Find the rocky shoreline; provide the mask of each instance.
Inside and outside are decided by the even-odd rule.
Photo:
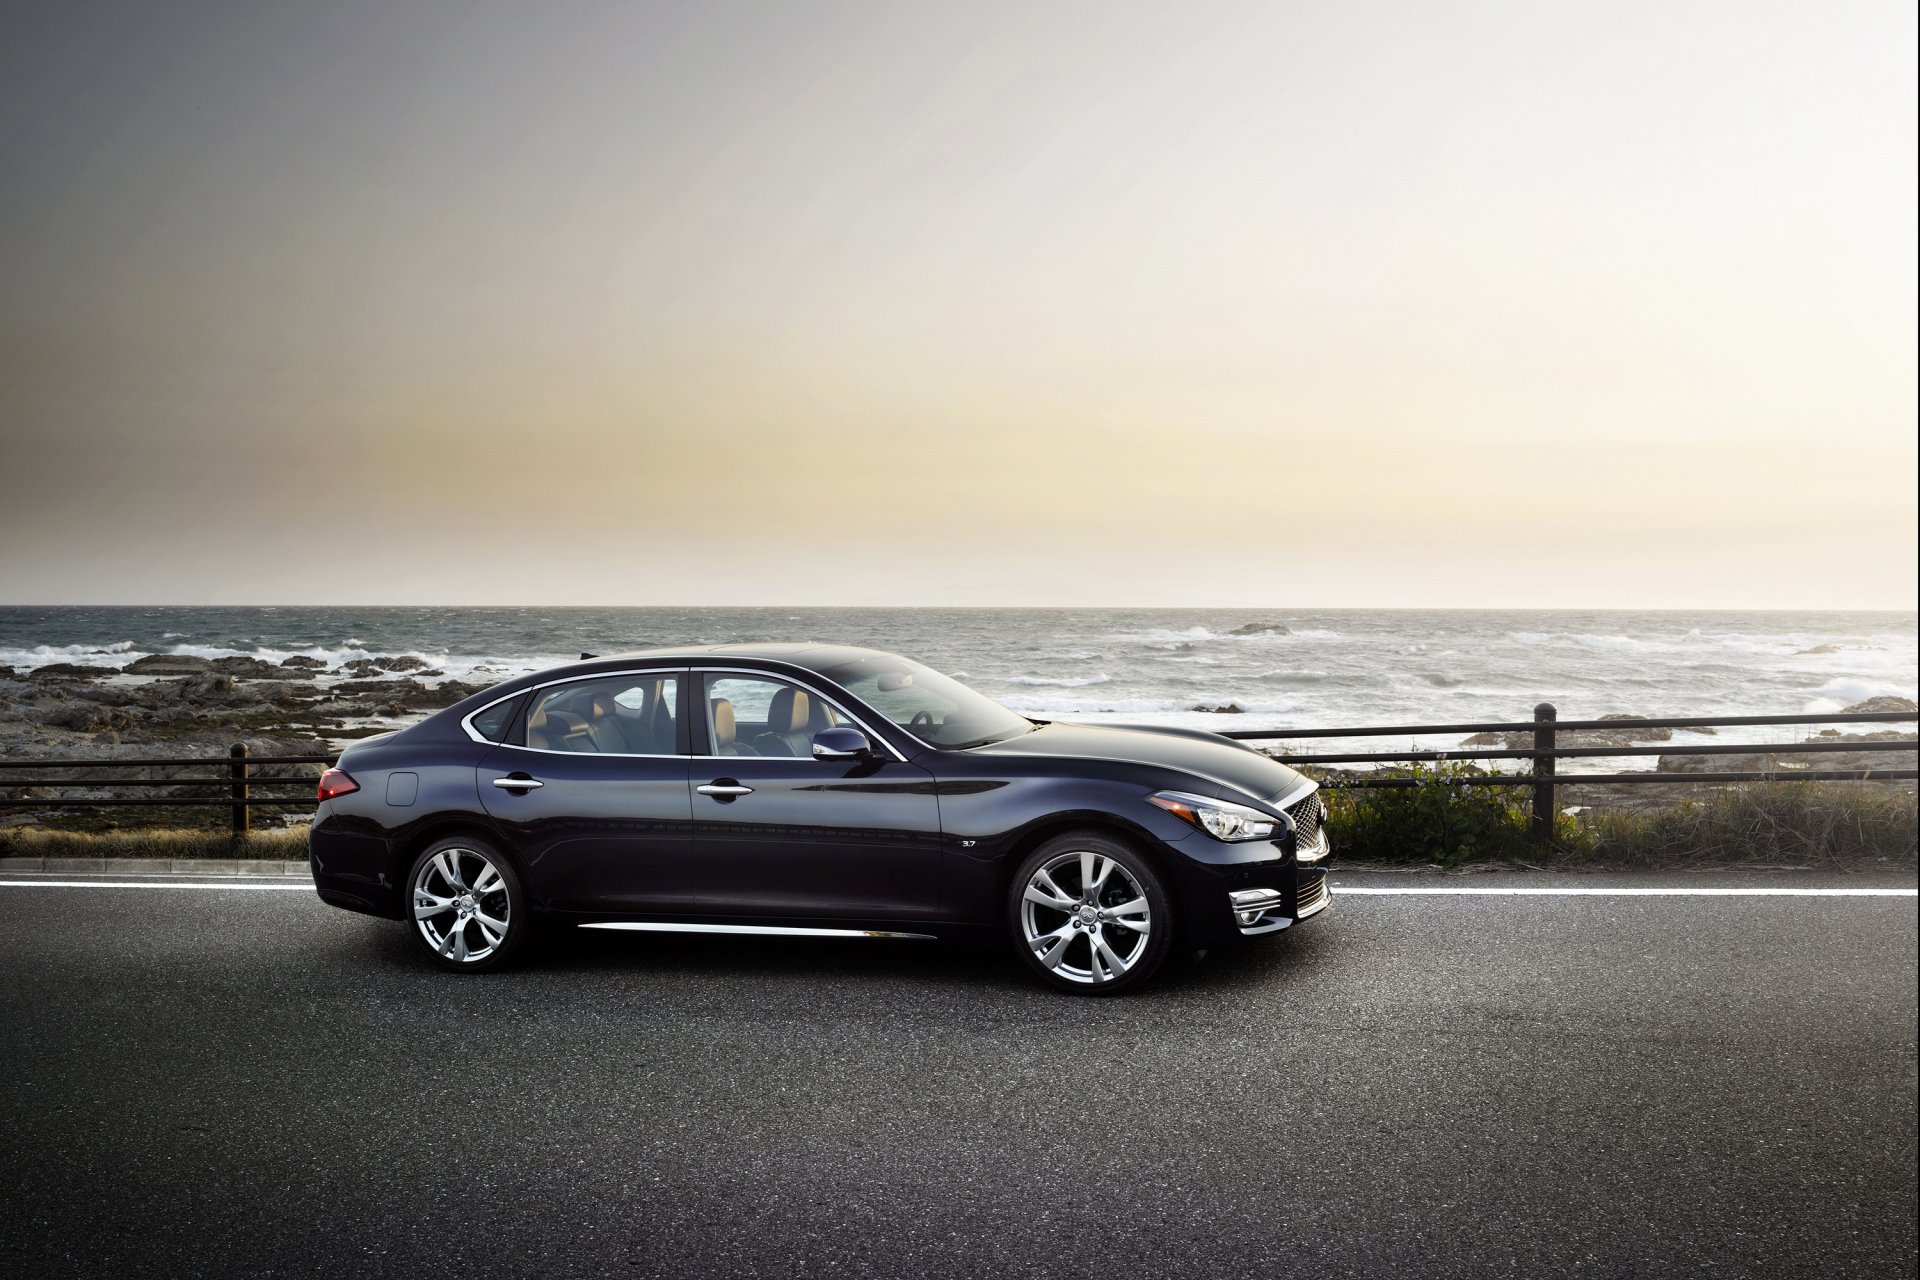
[[[274,664],[247,656],[148,655],[119,667],[57,663],[24,672],[0,666],[0,759],[82,760],[164,756],[219,757],[239,742],[254,756],[331,755],[352,740],[395,729],[488,687],[447,677],[427,662],[411,656],[358,658],[334,665],[299,655]],[[97,827],[139,819],[143,825],[201,826],[225,815],[217,810],[180,806],[58,808],[0,808],[0,826],[58,820],[62,826]],[[181,770],[66,767],[60,775],[96,780],[177,777]],[[10,798],[112,796],[114,792],[76,787],[5,792]],[[314,766],[266,766],[256,769],[260,777],[308,776]],[[141,791],[155,799],[205,793],[205,789],[151,787]],[[275,810],[261,810],[260,825],[271,825]]]

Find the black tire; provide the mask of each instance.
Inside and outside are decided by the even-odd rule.
[[[442,968],[463,973],[489,972],[512,963],[524,952],[533,929],[526,895],[513,864],[493,844],[475,837],[459,836],[440,840],[422,851],[410,866],[403,888],[406,930],[421,950]],[[451,904],[438,911],[416,914],[441,902]]]
[[[1016,870],[1009,889],[1006,916],[1010,939],[1021,960],[1038,978],[1057,989],[1079,995],[1116,995],[1137,989],[1151,979],[1173,948],[1175,927],[1171,895],[1151,862],[1130,843],[1095,830],[1055,836],[1030,854]],[[1086,871],[1092,867],[1096,892],[1088,902]],[[1035,880],[1042,870],[1060,898]],[[1028,901],[1030,886],[1046,901]],[[1116,971],[1114,960],[1126,962]]]

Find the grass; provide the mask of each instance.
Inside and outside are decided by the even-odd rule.
[[[1531,813],[1511,789],[1453,784],[1461,766],[1412,769],[1421,786],[1391,789],[1333,789],[1324,793],[1336,856],[1351,862],[1453,866],[1494,864],[1579,868],[1675,869],[1717,866],[1844,866],[1868,864],[1916,865],[1920,860],[1915,791],[1857,784],[1784,782],[1716,789],[1646,812],[1603,810],[1580,817],[1558,816],[1550,848],[1530,842]]]
[[[225,832],[189,829],[128,829],[109,832],[82,832],[23,827],[0,828],[0,859],[12,857],[57,858],[252,859],[295,861],[307,858],[305,825],[293,828],[254,832],[238,842]]]
[[[1884,863],[1913,866],[1917,863],[1916,792],[1860,784],[1773,783],[1712,792],[1665,809],[1642,813],[1601,812],[1580,824],[1588,844],[1586,858],[1617,866],[1643,868],[1746,864],[1820,866]]]

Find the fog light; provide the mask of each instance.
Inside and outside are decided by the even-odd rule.
[[[1281,890],[1269,888],[1258,888],[1232,891],[1230,895],[1237,922],[1241,927],[1250,927],[1257,923],[1262,915],[1281,906],[1285,900]]]

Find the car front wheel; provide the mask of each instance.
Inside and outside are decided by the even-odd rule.
[[[1127,844],[1102,834],[1070,833],[1048,841],[1022,862],[1013,879],[1009,904],[1010,928],[1024,962],[1042,979],[1063,990],[1079,994],[1117,994],[1143,985],[1162,964],[1171,945],[1173,928],[1171,899],[1160,877],[1142,855]]]
[[[529,927],[524,892],[512,867],[500,852],[476,839],[461,837],[439,841],[418,855],[408,876],[409,929],[419,944],[443,967],[468,972],[497,968],[516,954]]]

